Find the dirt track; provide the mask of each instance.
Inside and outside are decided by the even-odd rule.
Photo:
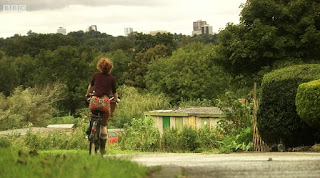
[[[277,153],[273,152],[269,153],[243,153],[221,154],[195,154],[189,153],[185,154],[167,153],[162,153],[140,154],[134,155],[130,158],[133,161],[149,167],[158,166],[162,167],[161,171],[155,173],[150,177],[184,177],[182,176],[191,177],[259,177],[313,177],[320,178],[320,153],[292,152]]]

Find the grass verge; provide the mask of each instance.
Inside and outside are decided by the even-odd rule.
[[[127,160],[121,160],[114,158],[103,158],[100,156],[89,156],[87,151],[79,150],[73,150],[69,151],[63,150],[41,151],[24,149],[0,148],[0,173],[2,178],[9,177],[49,177],[56,178],[54,177],[62,178],[66,177],[70,178],[95,177],[140,177],[145,177],[146,175],[147,168],[131,162]]]

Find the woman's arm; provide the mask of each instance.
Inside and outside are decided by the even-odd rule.
[[[94,86],[91,86],[91,84],[89,84],[87,92],[85,96],[88,98],[90,97],[90,93],[92,93],[94,89]]]
[[[113,93],[114,100],[117,102],[119,102],[118,98],[118,94],[117,93]]]

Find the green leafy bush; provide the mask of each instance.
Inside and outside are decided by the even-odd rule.
[[[196,151],[200,146],[200,142],[198,138],[197,130],[193,129],[190,127],[186,127],[182,130],[181,135],[181,139],[180,139],[182,146],[182,150],[189,151]]]
[[[308,65],[296,65],[277,70],[267,74],[263,77],[262,86],[261,85],[262,92],[260,104],[257,117],[259,131],[263,140],[270,145],[279,143],[281,139],[283,143],[288,147],[294,146],[314,144],[313,131],[308,125],[301,120],[296,111],[295,100],[298,87],[300,84],[320,78],[320,64],[310,64]]]
[[[140,119],[132,119],[131,124],[131,126],[127,125],[125,125],[125,130],[124,132],[120,134],[119,140],[120,146],[123,149],[135,150],[148,151],[154,151],[160,148],[160,133],[157,128],[154,127],[154,120],[151,118],[147,117],[143,119],[139,118]]]
[[[198,131],[198,139],[200,144],[200,148],[206,150],[214,149],[218,149],[220,147],[220,143],[222,135],[218,134],[211,130],[209,126],[207,126],[200,128]]]
[[[295,102],[296,102],[297,112],[303,121],[304,121],[310,126],[316,128],[320,128],[320,80],[317,80],[301,84],[298,89]]]
[[[183,152],[187,151],[196,152],[214,149],[218,149],[220,144],[220,140],[221,140],[218,135],[213,132],[209,127],[204,127],[197,130],[195,130],[189,127],[185,127],[181,130],[174,128],[166,129],[163,133],[161,140],[162,140],[161,145],[163,151],[174,152]]]
[[[172,152],[178,152],[182,151],[181,135],[181,131],[175,128],[171,128],[169,129],[165,129],[162,135],[161,140],[161,146],[163,151]]]
[[[226,135],[227,134],[232,134],[237,132],[242,129],[252,126],[253,114],[252,115],[253,107],[252,103],[248,103],[247,105],[234,96],[234,93],[228,91],[225,95],[226,99],[220,99],[216,100],[217,106],[222,112],[226,115],[225,118],[218,121],[217,131],[222,134]]]
[[[24,89],[21,87],[17,87],[9,97],[5,97],[0,94],[0,130],[3,130],[16,128],[20,128],[25,126],[34,125],[40,126],[46,123],[52,116],[57,110],[55,103],[63,98],[64,85],[57,83],[43,87],[28,88]]]
[[[224,153],[232,152],[237,151],[248,151],[253,149],[253,145],[252,140],[253,137],[252,132],[252,127],[247,127],[249,128],[242,129],[239,133],[227,135],[222,137],[221,146],[219,150]]]

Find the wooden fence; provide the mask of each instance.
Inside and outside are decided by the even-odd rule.
[[[256,83],[254,83],[253,96],[254,107],[253,116],[253,147],[254,151],[265,152],[270,151],[270,149],[264,142],[261,138],[258,131],[257,124],[257,110],[258,106],[257,95],[257,87]]]

